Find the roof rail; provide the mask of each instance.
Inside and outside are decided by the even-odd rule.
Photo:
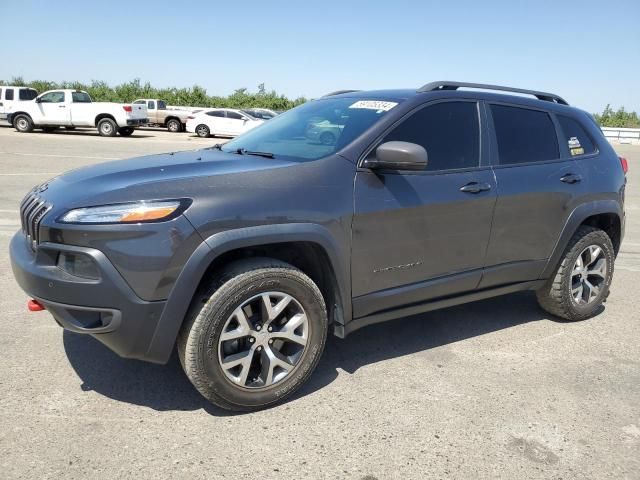
[[[489,90],[503,91],[533,95],[540,100],[552,102],[564,105],[568,105],[568,103],[560,96],[550,93],[524,89],[494,85],[449,81],[438,81],[425,84],[416,91],[420,93],[445,90],[456,90],[463,87],[470,88]]]
[[[331,92],[322,96],[321,98],[337,95],[342,94],[349,93],[358,92],[361,90],[347,89],[345,90],[340,90]]]

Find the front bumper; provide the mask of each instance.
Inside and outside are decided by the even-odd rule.
[[[13,272],[18,283],[23,290],[42,304],[62,327],[71,331],[91,335],[122,357],[133,358],[155,362],[164,362],[164,358],[151,358],[148,352],[159,319],[166,301],[144,301],[138,297],[103,253],[96,249],[44,242],[34,251],[22,232],[17,232],[10,243],[10,253]],[[97,266],[101,279],[91,280],[71,275],[56,266],[59,252],[72,252],[89,256]]]
[[[127,125],[130,126],[141,126],[145,125],[150,122],[148,118],[143,118],[145,119],[127,119]]]

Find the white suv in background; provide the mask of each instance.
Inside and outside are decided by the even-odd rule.
[[[186,132],[195,133],[200,137],[205,138],[211,136],[237,136],[262,124],[264,120],[255,118],[239,110],[233,109],[206,109],[187,117]]]
[[[12,113],[18,109],[17,105],[23,102],[31,101],[37,97],[38,93],[35,89],[21,86],[0,86],[0,121],[6,121],[10,124],[12,124]]]

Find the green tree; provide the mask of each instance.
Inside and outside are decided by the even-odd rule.
[[[614,111],[609,104],[608,104],[601,114],[594,114],[594,117],[601,127],[626,128],[640,128],[640,119],[635,111],[633,112],[627,112],[624,107],[620,107],[617,111]]]
[[[139,78],[118,85],[112,86],[101,80],[93,80],[88,84],[76,81],[70,81],[54,82],[42,80],[25,81],[22,77],[14,77],[9,81],[0,80],[0,85],[8,85],[27,86],[35,89],[41,93],[48,90],[63,88],[70,88],[88,91],[94,101],[121,102],[130,102],[138,98],[160,98],[164,100],[170,105],[201,107],[214,107],[247,108],[251,107],[266,108],[277,110],[286,110],[307,102],[306,98],[302,97],[291,99],[274,91],[267,91],[264,83],[259,84],[257,93],[250,92],[247,88],[238,88],[228,97],[209,95],[203,87],[195,85],[190,88],[155,88],[148,82],[143,84]]]

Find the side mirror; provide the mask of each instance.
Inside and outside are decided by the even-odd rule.
[[[38,103],[42,103],[41,97],[36,97],[35,102]]]
[[[365,168],[376,169],[405,170],[417,171],[426,169],[428,161],[428,156],[425,148],[420,145],[414,143],[398,141],[389,141],[378,146],[375,152],[375,157],[365,160],[364,164]]]

